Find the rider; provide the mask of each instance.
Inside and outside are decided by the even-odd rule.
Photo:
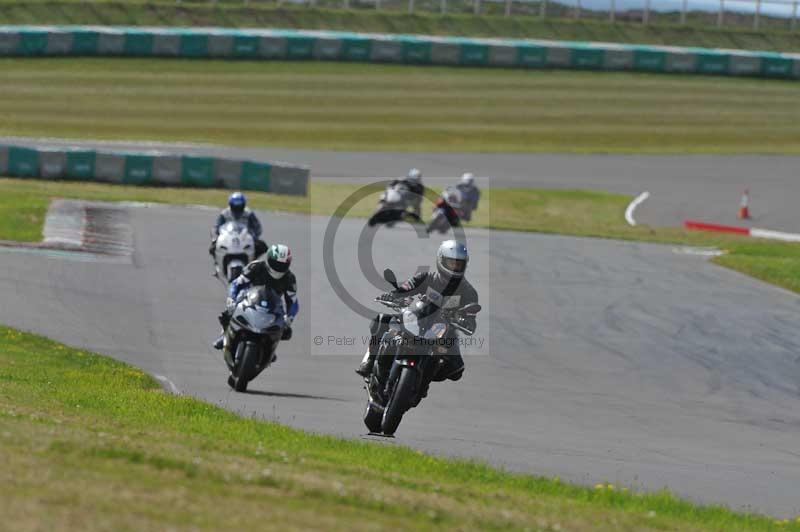
[[[214,349],[222,349],[224,342],[224,334],[230,321],[233,310],[240,292],[251,285],[266,286],[273,289],[279,295],[284,297],[286,308],[286,324],[281,340],[289,340],[292,336],[292,323],[299,310],[295,275],[289,270],[292,260],[291,250],[285,244],[274,244],[269,247],[266,260],[256,260],[247,265],[240,275],[231,283],[225,310],[218,316],[223,329],[222,335],[214,342]]]
[[[459,188],[449,187],[440,195],[435,204],[435,209],[441,209],[445,216],[450,227],[456,227],[460,226],[460,218],[463,206],[463,196]],[[435,222],[435,217],[427,227],[427,231],[430,233]]]
[[[267,246],[260,238],[262,231],[262,227],[255,213],[246,207],[246,198],[242,192],[234,192],[229,196],[228,203],[228,208],[221,211],[216,220],[213,232],[213,238],[208,252],[214,257],[217,237],[219,236],[220,228],[226,223],[236,221],[240,221],[246,223],[249,231],[255,240],[255,257],[259,257],[267,251]]]
[[[389,186],[393,187],[399,184],[405,184],[412,196],[408,198],[409,206],[419,219],[421,212],[421,204],[424,192],[424,186],[422,183],[422,174],[420,170],[416,168],[411,168],[405,177],[391,181]]]
[[[380,299],[393,300],[401,296],[408,296],[425,293],[429,301],[441,300],[436,305],[445,309],[455,305],[460,308],[479,301],[477,292],[464,276],[469,258],[466,246],[455,240],[447,240],[440,245],[436,257],[436,272],[421,272],[411,277],[394,291],[382,295]],[[382,337],[389,327],[393,314],[379,314],[371,321],[370,328],[371,336],[369,348],[356,372],[366,378],[372,371]],[[463,376],[464,364],[457,341],[449,349],[446,367],[442,377],[457,381]],[[466,315],[460,319],[459,325],[474,332],[476,325],[475,315]]]
[[[460,182],[457,186],[458,190],[461,192],[462,200],[462,218],[465,222],[470,220],[472,211],[477,210],[480,197],[480,191],[474,183],[474,173],[467,172],[462,174]]]

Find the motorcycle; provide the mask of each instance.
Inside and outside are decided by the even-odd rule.
[[[221,226],[218,237],[216,238],[214,258],[215,264],[215,274],[222,282],[228,284],[240,275],[245,266],[255,259],[255,241],[246,224],[232,221]]]
[[[411,193],[405,185],[399,183],[392,186],[388,186],[385,191],[381,193],[376,210],[368,220],[368,225],[371,227],[380,224],[386,224],[388,228],[393,226],[395,222],[402,221],[420,222],[419,215],[409,209],[410,200],[409,196]]]
[[[285,307],[283,298],[270,288],[262,286],[256,286],[244,291],[237,301],[225,334],[223,349],[224,360],[230,371],[227,385],[239,392],[246,391],[248,384],[275,360],[275,351],[281,339],[285,325]]]
[[[471,335],[475,332],[458,324],[460,317],[477,314],[482,308],[475,302],[458,309],[441,309],[422,295],[389,302],[379,298],[375,300],[401,313],[390,324],[390,330],[383,336],[372,374],[366,380],[367,402],[364,414],[364,423],[370,432],[392,436],[396,431],[405,413],[418,405],[426,395],[431,382],[444,380],[446,376],[441,374],[446,365],[445,356],[452,341],[457,338],[457,330]],[[383,278],[392,285],[398,287],[393,271],[386,269]],[[383,383],[378,376],[382,373],[388,375]],[[380,365],[390,363],[388,370]]]
[[[439,197],[434,207],[432,218],[426,229],[429,234],[436,231],[442,233],[446,233],[450,228],[460,226],[462,200],[461,193],[458,189],[449,187]]]

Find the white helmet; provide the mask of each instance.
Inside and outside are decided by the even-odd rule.
[[[473,186],[475,177],[473,173],[469,172],[466,172],[462,174],[461,179],[461,183],[467,186]]]
[[[448,187],[443,194],[443,198],[452,208],[457,209],[461,208],[462,196],[461,191],[456,188],[452,187]]]
[[[413,183],[421,183],[422,175],[420,170],[416,168],[411,168],[408,172],[406,177],[406,181]]]
[[[462,277],[466,269],[469,258],[466,246],[455,240],[447,240],[442,243],[437,252],[437,269],[439,274],[447,278],[455,278]]]

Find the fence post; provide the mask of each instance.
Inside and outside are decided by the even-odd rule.
[[[413,14],[414,10],[414,0],[409,0],[408,5],[408,10],[409,14]]]
[[[791,24],[791,31],[795,31],[797,26],[797,18],[798,4],[798,0],[795,0],[793,3],[792,17]]]
[[[646,0],[645,5],[645,9],[644,9],[642,21],[644,25],[648,25],[649,23],[650,14],[651,6],[651,0]]]
[[[376,11],[380,11],[381,9],[381,0],[375,0],[375,7]]]
[[[512,0],[506,0],[505,5],[505,16],[507,17],[511,16],[512,8]]]
[[[687,4],[687,0],[683,0],[682,3],[681,11],[680,16],[680,22],[681,26],[686,24]]]
[[[481,9],[481,0],[474,0],[474,14],[476,15],[480,15]]]
[[[350,5],[349,0],[343,0],[343,7],[345,10],[349,9]],[[248,1],[249,3],[249,0],[245,0]]]
[[[611,0],[610,3],[609,17],[609,21],[612,23],[616,22],[615,21],[616,4],[615,0]]]
[[[724,4],[724,0],[718,0],[720,1],[719,6],[719,8],[717,20],[717,27],[720,28],[723,26],[724,8],[725,10]]]
[[[581,0],[577,0],[576,2],[575,17],[576,20],[580,19],[581,15]]]
[[[547,5],[547,0],[541,0],[540,3],[540,17],[544,18],[546,17]]]
[[[441,0],[440,5],[440,10],[441,14],[446,14],[447,10],[447,0]]]
[[[759,29],[760,21],[761,0],[756,0],[756,9],[754,17],[753,26],[754,29]]]

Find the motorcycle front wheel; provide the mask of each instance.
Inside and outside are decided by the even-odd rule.
[[[236,279],[241,274],[243,270],[243,266],[235,266],[230,268],[228,281],[229,283]]]
[[[416,390],[416,376],[415,371],[407,367],[403,367],[400,375],[385,408],[381,424],[381,431],[386,435],[393,435],[396,431],[401,421],[404,414],[410,407]]]
[[[235,377],[234,388],[237,392],[245,392],[249,381],[255,374],[258,361],[258,346],[252,342],[246,342],[243,347],[240,360],[237,361],[236,373]]]

